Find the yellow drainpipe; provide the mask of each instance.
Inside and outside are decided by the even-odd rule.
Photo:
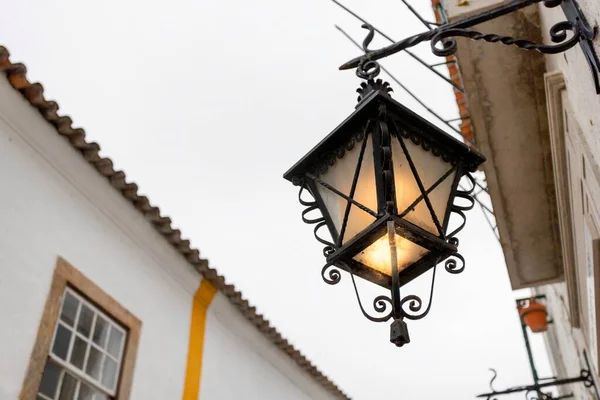
[[[189,340],[186,372],[184,389],[183,394],[183,400],[198,400],[199,398],[202,367],[205,327],[206,329],[206,317],[208,308],[215,295],[217,290],[215,286],[205,279],[202,279],[201,283],[194,296],[192,309]]]

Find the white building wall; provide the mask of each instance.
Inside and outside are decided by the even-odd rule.
[[[574,377],[579,376],[580,372],[585,365],[582,350],[586,348],[585,341],[581,329],[572,327],[569,317],[566,286],[564,283],[557,283],[536,288],[535,294],[546,294],[548,312],[555,323],[549,325],[548,331],[544,335],[554,375],[560,378]],[[560,394],[565,394],[574,393],[574,399],[583,400],[593,400],[592,392],[579,383],[559,387]]]
[[[0,76],[0,206],[2,216],[0,230],[0,374],[0,399],[16,399],[21,389],[58,255],[64,258],[142,321],[142,326],[131,395],[131,399],[179,399],[183,392],[193,295],[200,284],[200,276],[103,177],[86,162],[8,83],[4,76]],[[201,398],[212,399],[289,399],[332,398],[321,387],[245,320],[221,295],[217,294],[208,316]]]
[[[548,72],[561,70],[565,75],[566,86],[573,111],[580,127],[596,155],[600,156],[600,95],[596,94],[592,74],[580,46],[576,45],[565,53],[556,55],[546,55],[546,68]],[[550,9],[540,5],[541,28],[545,43],[552,43],[550,37],[550,30],[553,25],[567,19],[560,7]],[[578,0],[583,11],[590,24],[598,26],[600,22],[600,3],[596,0]],[[600,45],[599,34],[594,41],[596,52],[600,55]]]
[[[324,400],[333,398],[331,394],[325,392],[317,382],[306,374],[298,372],[298,366],[290,357],[282,357],[282,352],[277,348],[245,319],[237,318],[238,311],[232,308],[226,298],[221,294],[216,294],[207,317],[207,328],[205,336],[204,359],[200,398],[213,400],[246,399]]]
[[[581,133],[583,143],[589,150],[587,160],[593,169],[597,169],[600,155],[600,95],[596,94],[592,75],[579,44],[565,53],[546,57],[546,68],[548,72],[560,71],[564,74],[569,102],[574,116]],[[549,313],[555,322],[550,327],[546,337],[546,342],[555,374],[561,377],[578,375],[584,363],[582,353],[584,349],[591,353],[583,329],[572,327],[569,311],[567,285],[563,282],[536,288],[535,293],[546,294]],[[549,9],[540,4],[541,29],[546,43],[551,43],[549,35],[550,29],[553,25],[565,19],[561,8]],[[596,0],[578,0],[589,23],[597,26],[600,19],[600,3]],[[574,393],[576,399],[591,399],[591,393],[580,384],[564,388],[563,393]],[[600,206],[600,196],[592,188],[590,202]],[[574,227],[575,235],[581,237],[584,228],[580,222],[575,222]],[[580,251],[576,256],[577,268],[586,268]],[[580,303],[587,300],[586,292],[578,293]],[[571,190],[579,191],[579,181],[571,185]],[[600,41],[596,38],[595,43],[596,50],[600,55]],[[594,373],[599,383],[597,369]],[[590,186],[598,186],[597,180]],[[579,244],[575,243],[576,251]],[[596,355],[590,354],[590,359]]]

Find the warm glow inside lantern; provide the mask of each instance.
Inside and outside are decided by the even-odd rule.
[[[340,125],[286,173],[284,177],[309,191],[315,204],[308,212],[318,208],[323,217],[311,221],[321,223],[315,230],[327,225],[331,240],[318,239],[327,245],[325,252],[329,263],[386,288],[392,287],[393,259],[397,261],[398,281],[400,286],[410,281],[457,251],[452,232],[447,232],[450,214],[453,208],[460,178],[469,172],[473,172],[485,159],[481,154],[455,139],[389,97],[387,86],[383,84],[363,94],[357,109]],[[395,243],[396,257],[390,257],[391,243]],[[393,232],[389,228],[389,221],[393,221]],[[390,241],[390,232],[394,240]]]

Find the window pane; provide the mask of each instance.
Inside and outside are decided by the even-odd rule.
[[[68,292],[65,292],[65,296],[63,302],[60,318],[70,326],[73,326],[76,317],[77,309],[80,301]]]
[[[121,347],[123,340],[123,336],[124,336],[122,332],[118,330],[113,326],[111,330],[110,336],[108,344],[108,352],[113,356],[118,359],[120,358],[120,353]]]
[[[56,391],[60,375],[60,367],[50,361],[48,361],[45,366],[39,390],[39,393],[43,394],[53,399]]]
[[[100,376],[101,367],[102,363],[102,360],[104,356],[101,352],[92,346],[91,345],[85,372],[90,376],[98,380]]]
[[[79,393],[77,399],[78,400],[92,400],[93,396],[95,392],[91,387],[86,384],[82,382],[81,381]]]
[[[94,315],[94,311],[90,309],[87,305],[83,304],[80,312],[78,321],[77,326],[77,331],[82,334],[87,338],[90,336],[92,325]]]
[[[106,394],[97,392],[94,400],[109,400],[109,398]]]
[[[113,389],[115,385],[116,380],[117,368],[117,364],[113,360],[108,357],[106,357],[104,364],[102,379],[102,384],[108,388]]]
[[[76,337],[70,359],[70,363],[80,369],[83,369],[87,344],[85,341],[78,337]]]
[[[61,325],[58,325],[54,342],[52,349],[52,353],[64,360],[66,360],[67,355],[70,341],[72,333],[68,329]]]
[[[65,372],[64,376],[60,391],[60,395],[58,400],[73,400],[76,388],[78,382],[76,378],[66,373]]]
[[[96,319],[96,323],[94,329],[93,340],[96,344],[104,349],[106,348],[106,341],[108,334],[109,323],[105,319],[98,315]]]

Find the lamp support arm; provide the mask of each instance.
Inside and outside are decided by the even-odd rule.
[[[453,23],[449,23],[435,29],[429,30],[419,34],[414,35],[377,50],[370,51],[365,55],[357,57],[347,62],[338,68],[341,70],[345,70],[358,67],[361,61],[365,59],[374,61],[394,54],[417,45],[425,41],[430,41],[438,34],[453,29],[465,29],[513,12],[530,5],[539,2],[543,0],[518,0],[495,8],[489,11],[475,15]]]
[[[473,40],[482,40],[492,43],[500,42],[506,45],[513,45],[526,50],[534,50],[544,54],[556,54],[564,52],[579,43],[591,70],[597,93],[600,94],[600,60],[594,49],[593,41],[597,32],[597,27],[590,27],[576,0],[516,0],[464,19],[442,25],[436,28],[409,37],[377,50],[371,50],[367,48],[373,37],[374,28],[366,23],[362,26],[370,31],[363,45],[365,54],[348,61],[338,68],[342,70],[357,68],[358,76],[368,62],[372,68],[375,61],[407,49],[426,41],[430,41],[433,54],[447,57],[455,54],[458,47],[455,37],[466,37]],[[553,43],[549,45],[537,43],[527,40],[493,34],[486,34],[470,29],[477,25],[517,11],[523,8],[541,2],[549,8],[561,6],[567,19],[554,25],[550,30],[550,36]],[[443,47],[437,47],[440,42]]]
[[[589,371],[583,370],[580,376],[571,378],[561,379],[531,385],[521,386],[516,387],[508,389],[501,391],[497,391],[478,395],[477,398],[491,399],[495,396],[512,394],[522,392],[539,392],[542,388],[566,385],[580,382],[584,382],[584,384],[590,382],[591,378],[589,375]]]
[[[499,391],[494,390],[491,392],[478,395],[477,398],[482,398],[488,400],[492,400],[501,395],[507,395],[522,392],[531,393],[533,392],[539,395],[539,400],[556,400],[557,398],[542,392],[542,388],[556,387],[576,383],[583,383],[586,388],[593,388],[594,399],[600,400],[600,395],[596,386],[592,372],[586,352],[584,350],[583,354],[586,366],[581,371],[579,376],[569,378],[561,379],[542,380],[536,379],[534,384],[530,385],[519,386]],[[497,377],[495,375],[492,381]],[[560,397],[557,399],[564,398],[566,397]]]

